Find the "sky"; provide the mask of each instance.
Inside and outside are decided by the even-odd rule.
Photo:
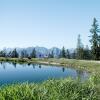
[[[67,48],[75,48],[77,44],[77,37],[79,33],[81,36],[82,41],[84,45],[90,45],[89,41],[89,37],[87,37],[91,34],[89,31],[91,27],[93,20],[94,16],[98,21],[99,24],[100,22],[100,0],[0,0],[0,48],[9,47],[13,48],[18,47],[22,47],[40,46],[49,48],[53,47],[57,47],[62,48],[62,46],[65,46]]]

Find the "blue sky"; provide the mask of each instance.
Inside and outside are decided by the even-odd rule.
[[[88,41],[89,41],[89,37],[88,37],[90,34],[89,30],[91,27],[92,22],[94,17],[96,17],[98,21],[99,24],[100,20],[100,0],[0,0],[0,48],[7,47],[22,47],[39,46],[43,46],[49,48],[50,48],[55,46],[60,48],[63,46],[65,46],[67,48],[74,48],[76,47],[77,39],[77,35],[80,34],[81,34],[82,40],[85,46],[86,44],[90,45]]]

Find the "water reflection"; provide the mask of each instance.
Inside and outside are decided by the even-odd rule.
[[[30,64],[32,63],[28,63],[28,66],[32,65]]]
[[[83,70],[76,70],[77,74],[77,76],[80,80],[83,75],[84,77],[85,72]]]
[[[34,70],[35,68],[35,64],[32,64],[33,68]]]
[[[64,66],[62,69],[63,73],[65,70]]]
[[[39,63],[39,67],[41,70],[41,65]]]
[[[78,77],[83,80],[86,79],[87,79],[88,75],[88,73],[84,71],[78,70],[71,68],[67,68],[60,66],[59,67],[55,66],[46,65],[36,64],[32,64],[20,63],[20,64],[12,62],[13,63],[9,62],[0,62],[0,83],[11,83],[15,81],[22,82],[26,81],[31,82],[39,82],[49,79],[56,78],[60,78],[71,77],[75,79],[77,77]]]
[[[2,64],[2,62],[0,62],[1,66]]]
[[[2,63],[3,69],[6,69],[6,67],[5,63]]]
[[[16,67],[16,63],[12,62],[12,64],[14,67],[15,69]]]
[[[3,69],[6,69],[6,63],[2,62],[0,62],[0,64],[1,64]]]

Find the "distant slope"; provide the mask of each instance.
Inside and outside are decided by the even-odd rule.
[[[37,47],[32,47],[23,48],[19,48],[17,47],[16,49],[19,54],[21,54],[22,49],[23,50],[26,50],[28,54],[30,54],[34,48],[35,48],[37,57],[39,57],[41,54],[41,57],[43,57],[47,56],[52,53],[53,50],[54,57],[59,57],[60,53],[61,53],[61,49],[57,48],[58,47],[53,47],[49,49],[48,48],[36,46]],[[13,50],[15,48],[5,48],[5,49],[7,53]],[[73,53],[74,51],[74,49],[69,49],[70,53]]]

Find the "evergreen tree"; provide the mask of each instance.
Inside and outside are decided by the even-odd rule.
[[[84,50],[83,45],[81,41],[81,37],[79,33],[77,41],[77,50],[76,48],[77,52],[77,59],[83,59],[84,57]]]
[[[2,50],[1,52],[0,50],[0,57],[6,57],[6,52]]]
[[[74,50],[74,52],[72,54],[72,59],[76,59],[76,50]]]
[[[91,43],[91,49],[92,57],[94,60],[98,60],[100,57],[100,50],[99,52],[100,44],[100,36],[97,34],[100,33],[99,25],[98,24],[96,18],[94,18],[93,21],[92,28],[90,30],[91,34],[90,38],[91,37],[90,41]]]
[[[66,58],[70,59],[70,53],[68,49],[66,51]]]
[[[34,48],[30,56],[32,57],[30,58],[36,58],[36,52],[35,48]]]
[[[51,53],[49,53],[48,57],[50,58],[54,58],[54,54],[53,49]]]
[[[84,47],[84,59],[89,59],[87,60],[91,59],[91,53],[87,44],[85,49]]]
[[[64,47],[63,47],[61,52],[61,56],[62,58],[66,58],[66,52]]]
[[[29,55],[28,54],[26,50],[22,50],[21,53],[21,58],[28,58]]]
[[[18,58],[19,54],[17,53],[16,48],[12,51],[11,57],[14,58]]]

